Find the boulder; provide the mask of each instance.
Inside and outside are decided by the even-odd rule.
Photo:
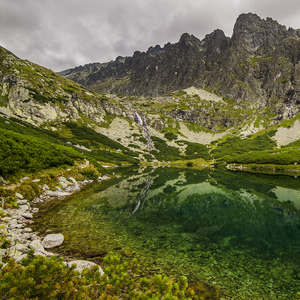
[[[33,240],[29,245],[29,248],[34,249],[34,250],[39,252],[43,252],[45,251],[43,246],[40,242],[40,241],[36,239],[37,240]]]
[[[51,197],[55,197],[59,198],[68,196],[72,194],[71,192],[57,191],[46,191],[46,195]]]
[[[59,246],[63,243],[64,239],[64,236],[61,234],[49,234],[43,239],[42,243],[43,247],[47,249],[52,248]]]
[[[24,199],[23,195],[19,193],[16,193],[16,198],[20,200]]]
[[[70,267],[75,264],[76,264],[76,270],[80,272],[84,269],[87,268],[91,268],[95,266],[96,266],[100,269],[99,270],[100,275],[103,275],[104,273],[101,267],[98,265],[92,262],[83,260],[75,260],[77,261],[72,261],[67,263],[67,266]]]
[[[25,212],[21,214],[24,218],[28,219],[32,219],[33,217],[34,216],[30,213],[25,213]]]
[[[72,185],[72,183],[68,181],[65,177],[61,176],[60,178],[59,176],[59,183],[63,189],[64,189],[70,185]]]

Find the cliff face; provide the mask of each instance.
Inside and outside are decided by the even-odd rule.
[[[240,15],[237,20],[231,38],[226,37],[221,30],[216,30],[201,40],[192,35],[186,33],[181,36],[179,42],[172,44],[168,43],[162,49],[160,46],[150,47],[147,52],[136,51],[132,57],[119,57],[114,61],[103,64],[92,64],[64,71],[60,74],[96,91],[128,95],[135,95],[156,96],[183,89],[193,86],[200,88],[205,88],[222,96],[235,100],[239,107],[249,107],[260,110],[268,107],[271,113],[275,113],[278,120],[295,116],[299,111],[300,99],[300,30],[288,29],[270,18],[263,20],[256,15],[250,13]]]

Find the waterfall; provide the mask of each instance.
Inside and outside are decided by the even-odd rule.
[[[141,115],[135,111],[130,107],[130,110],[134,113],[136,117],[138,122],[137,123],[142,127],[144,134],[144,135],[147,140],[147,146],[150,151],[152,148],[152,140],[148,129],[147,126],[146,120],[144,115],[142,113]]]
[[[144,123],[142,119],[139,114],[135,111],[134,112],[137,118],[138,122],[138,123],[140,126],[144,126]]]

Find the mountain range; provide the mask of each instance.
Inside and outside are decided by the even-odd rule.
[[[235,24],[231,38],[225,36],[224,32],[218,29],[207,35],[201,40],[194,36],[187,33],[183,34],[178,42],[174,44],[167,43],[164,47],[157,46],[149,48],[147,52],[136,51],[132,57],[117,57],[115,61],[104,63],[94,63],[61,72],[60,74],[91,89],[100,92],[139,96],[150,96],[154,97],[193,86],[197,88],[204,89],[235,101],[237,106],[244,108],[245,106],[261,110],[267,107],[273,112],[277,114],[278,119],[294,117],[299,111],[300,75],[300,30],[288,29],[270,18],[264,20],[253,13],[239,15]]]
[[[103,164],[139,163],[146,162],[154,164],[168,163],[209,165],[214,164],[244,164],[256,169],[258,165],[287,166],[280,169],[296,170],[300,161],[299,151],[300,141],[300,29],[287,28],[268,17],[265,21],[253,13],[238,16],[231,39],[218,29],[207,35],[201,40],[185,32],[177,43],[151,47],[145,52],[136,51],[132,57],[117,57],[115,61],[104,63],[93,63],[57,73],[16,56],[8,50],[0,47],[0,114],[2,135],[15,141],[19,139],[10,132],[17,132],[24,137],[33,137],[65,147],[90,160],[103,171]],[[2,153],[1,176],[9,174],[5,161],[7,157]]]

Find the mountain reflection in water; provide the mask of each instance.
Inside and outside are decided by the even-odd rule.
[[[130,169],[120,178],[104,183],[82,192],[75,197],[56,204],[52,204],[50,209],[45,204],[37,220],[38,227],[43,225],[44,230],[51,228],[65,234],[65,243],[60,250],[67,252],[71,249],[99,250],[106,252],[112,250],[121,254],[130,253],[145,259],[150,265],[144,268],[151,273],[151,266],[175,274],[183,274],[197,278],[221,289],[224,299],[229,299],[232,295],[262,299],[292,299],[300,289],[300,270],[299,266],[300,238],[300,200],[299,179],[292,177],[227,171],[168,168],[159,167],[155,169],[149,168],[134,170]]]

